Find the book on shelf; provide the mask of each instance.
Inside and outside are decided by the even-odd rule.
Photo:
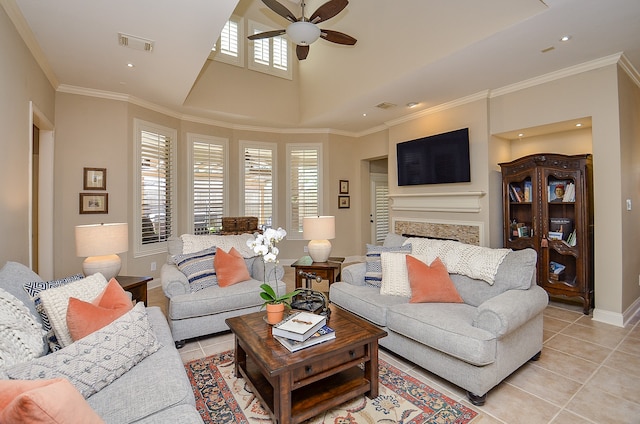
[[[551,239],[551,233],[562,233],[561,239],[567,241],[569,236],[574,230],[573,219],[565,217],[553,217],[549,219],[549,239]]]
[[[522,202],[523,196],[521,187],[513,185],[510,185],[511,192],[510,193],[511,197],[514,202]]]
[[[574,229],[568,237],[566,241],[569,246],[576,246],[577,240],[576,230]]]
[[[282,345],[290,351],[293,352],[312,346],[334,339],[336,338],[335,331],[327,325],[323,325],[319,330],[312,334],[309,338],[304,341],[299,341],[288,339],[289,338],[274,335],[274,338],[279,341]]]
[[[554,261],[550,261],[549,264],[549,269],[552,274],[554,274],[558,275],[564,271],[566,267],[563,265],[559,263]]]
[[[304,341],[310,337],[326,324],[326,317],[323,315],[314,314],[309,312],[295,312],[279,323],[274,325],[272,329],[272,334],[275,336],[279,336],[298,341]]]
[[[563,198],[563,202],[575,202],[575,193],[576,195],[575,188],[575,184],[572,182],[568,182],[566,186],[565,191]]]
[[[553,203],[562,202],[575,202],[575,185],[572,181],[558,180],[550,180],[548,184],[548,201]]]
[[[528,180],[524,182],[524,202],[531,202],[532,200],[532,182]]]
[[[525,225],[517,227],[518,235],[518,237],[529,237],[531,236],[530,231],[530,227],[529,227]]]

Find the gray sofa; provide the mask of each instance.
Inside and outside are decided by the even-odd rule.
[[[181,359],[174,345],[166,319],[158,307],[148,307],[147,314],[150,325],[161,345],[160,349],[148,356],[106,387],[86,399],[89,404],[106,423],[120,424],[127,423],[203,423],[195,407],[195,399]],[[24,265],[14,262],[8,262],[0,271],[0,287],[18,298],[29,310],[39,323],[42,323],[40,316],[36,311],[34,303],[23,289],[23,283],[43,280]]]
[[[470,400],[477,405],[484,404],[488,391],[529,360],[539,358],[543,341],[543,312],[548,303],[548,294],[535,284],[536,252],[531,249],[509,252],[498,266],[494,285],[462,275],[449,274],[464,303],[409,303],[409,297],[381,295],[380,289],[365,284],[366,263],[360,263],[345,267],[342,272],[342,281],[332,284],[330,290],[331,302],[382,327],[388,332],[388,336],[380,340],[380,345],[466,390]]]
[[[260,256],[245,257],[245,263],[252,279],[225,287],[216,285],[192,292],[186,275],[177,267],[172,258],[173,256],[191,252],[184,252],[183,236],[169,239],[167,262],[161,267],[161,282],[164,293],[168,300],[168,319],[172,335],[178,349],[184,345],[185,340],[229,330],[225,322],[228,318],[259,311],[263,302],[259,295],[266,272],[272,285],[277,281],[278,290],[283,294],[286,290],[286,285],[281,281],[284,275],[284,269],[281,265],[267,264],[266,269]],[[254,236],[248,234],[243,235],[217,235],[189,236],[191,240],[198,238],[199,247],[209,247],[218,245],[226,251],[231,246],[246,254],[246,240]]]

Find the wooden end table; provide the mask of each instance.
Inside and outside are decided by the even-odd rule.
[[[327,262],[313,262],[310,256],[304,256],[291,265],[295,271],[295,288],[298,289],[303,287],[303,277],[299,275],[299,271],[309,272],[329,281],[329,286],[340,278],[342,262],[346,259],[343,257],[329,257]]]
[[[147,305],[147,283],[153,280],[153,277],[147,276],[123,276],[119,275],[115,277],[115,278],[125,291],[131,292],[133,300],[143,302],[146,307]]]
[[[271,326],[264,321],[265,311],[226,319],[227,324],[235,336],[235,368],[236,376],[244,378],[277,424],[299,423],[363,394],[371,398],[378,397],[378,340],[388,334],[384,330],[333,305],[328,325],[335,330],[337,338],[291,353],[271,335]],[[364,369],[358,367],[364,362]]]

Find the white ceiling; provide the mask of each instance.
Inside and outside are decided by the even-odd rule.
[[[640,69],[640,0],[437,0],[352,0],[345,10],[319,26],[347,33],[359,40],[355,47],[340,46],[320,40],[312,45],[308,59],[299,64],[295,88],[298,113],[269,114],[265,108],[246,109],[251,113],[240,113],[224,108],[224,102],[215,101],[215,93],[190,93],[198,88],[198,78],[215,67],[206,67],[209,52],[225,22],[232,13],[249,14],[273,27],[285,27],[286,21],[268,9],[258,0],[190,0],[186,2],[171,0],[0,0],[52,82],[63,89],[86,89],[123,94],[186,115],[224,121],[228,124],[304,128],[326,128],[356,135],[363,134],[422,110],[619,53],[623,53],[636,70]],[[155,41],[151,54],[118,46],[118,32]],[[325,0],[307,0],[307,16]],[[299,14],[299,2],[281,0],[294,14]],[[185,106],[190,94],[203,100],[196,106]],[[399,105],[384,111],[374,106],[383,101]],[[417,108],[409,109],[404,106],[411,101],[421,102]],[[573,37],[563,44],[558,40],[567,33]],[[126,62],[134,62],[135,68],[126,68]]]

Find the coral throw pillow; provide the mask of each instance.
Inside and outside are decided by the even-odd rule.
[[[218,247],[214,260],[214,267],[216,271],[219,287],[226,287],[242,281],[250,280],[251,278],[245,262],[239,251],[232,247],[228,253]]]
[[[129,297],[114,277],[112,278],[103,291],[91,302],[86,302],[76,298],[70,297],[67,312],[67,325],[72,338],[75,341],[80,339],[104,327],[131,310],[133,306]]]
[[[4,424],[31,423],[76,423],[96,424],[104,422],[89,405],[77,389],[67,380],[63,378],[46,380],[0,380],[0,421]]]
[[[406,260],[407,270],[412,293],[410,303],[462,303],[463,301],[454,285],[444,264],[437,256],[430,266],[410,255],[406,255]]]

